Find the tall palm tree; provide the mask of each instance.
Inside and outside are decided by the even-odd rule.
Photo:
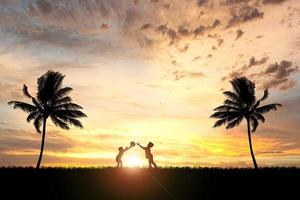
[[[11,101],[7,103],[12,106],[16,109],[20,109],[28,113],[27,122],[30,123],[33,119],[33,124],[35,128],[38,133],[42,133],[42,137],[40,153],[36,168],[39,169],[42,159],[44,147],[46,131],[46,127],[47,119],[50,117],[53,123],[57,126],[63,129],[69,130],[69,124],[79,128],[83,128],[82,122],[75,118],[86,117],[84,113],[79,110],[83,108],[75,103],[72,103],[72,99],[68,95],[73,89],[69,87],[62,87],[62,83],[65,76],[58,72],[48,71],[39,78],[37,80],[37,93],[35,98],[29,93],[26,85],[24,83],[23,90],[23,94],[32,101],[32,104],[27,103],[18,101]],[[40,131],[42,126],[42,132]]]
[[[226,91],[222,93],[228,98],[224,102],[224,104],[214,109],[215,113],[209,117],[219,119],[215,122],[214,127],[218,127],[226,124],[226,129],[230,129],[239,125],[245,117],[247,124],[248,137],[250,150],[255,170],[258,168],[256,160],[254,154],[252,146],[251,136],[251,132],[255,132],[260,122],[264,123],[265,119],[263,114],[267,113],[272,110],[277,110],[277,107],[279,107],[282,105],[277,103],[260,106],[261,102],[268,98],[269,93],[267,89],[264,91],[264,95],[259,99],[257,101],[255,94],[255,84],[251,81],[245,77],[239,77],[241,78],[236,78],[230,81],[233,87],[233,91]]]

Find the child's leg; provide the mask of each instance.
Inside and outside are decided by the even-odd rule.
[[[123,168],[123,165],[121,160],[120,163],[120,167]]]
[[[152,168],[151,161],[151,159],[148,159],[148,162],[149,168]]]
[[[154,167],[157,168],[157,166],[153,159],[153,157],[150,158],[152,159],[149,159],[151,163],[151,165],[152,163]]]
[[[157,168],[157,166],[155,162],[153,162],[154,167]]]
[[[156,163],[152,160],[152,164],[153,164],[156,169],[157,167]]]

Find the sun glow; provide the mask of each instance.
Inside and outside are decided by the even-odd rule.
[[[138,157],[135,155],[131,155],[125,158],[124,159],[124,166],[127,167],[141,167],[143,164],[142,160]]]

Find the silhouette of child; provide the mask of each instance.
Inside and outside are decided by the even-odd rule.
[[[157,166],[153,159],[153,155],[151,153],[151,148],[155,145],[151,142],[149,142],[147,146],[148,147],[145,147],[141,146],[138,142],[137,144],[138,146],[144,150],[145,150],[145,156],[147,160],[148,158],[149,168],[152,168],[152,164],[156,169],[157,167]]]
[[[120,147],[118,148],[119,152],[117,156],[116,157],[117,167],[121,167],[122,169],[123,166],[122,161],[122,157],[125,151],[126,151],[132,147],[133,146],[127,147],[124,149],[122,148],[124,147]]]

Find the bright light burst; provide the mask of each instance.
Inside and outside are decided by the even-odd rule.
[[[142,160],[137,156],[135,155],[130,155],[124,158],[124,167],[141,167],[143,164]]]

